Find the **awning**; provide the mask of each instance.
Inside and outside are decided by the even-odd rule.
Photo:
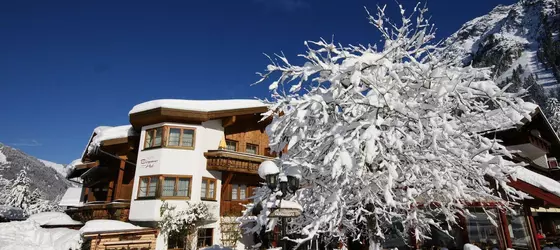
[[[530,195],[535,198],[543,200],[552,205],[560,207],[560,183],[550,178],[530,170],[523,167],[518,167],[513,177],[517,179],[511,181],[509,185],[517,189]]]
[[[83,206],[83,199],[82,201],[83,195],[83,188],[81,187],[71,187],[66,190],[66,191],[64,195],[61,199],[59,203],[59,206],[73,207],[79,207]]]

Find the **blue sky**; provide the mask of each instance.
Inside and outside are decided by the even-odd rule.
[[[264,70],[268,62],[264,55],[282,51],[290,58],[304,51],[303,41],[334,37],[341,44],[374,43],[380,39],[367,21],[364,6],[373,11],[377,3],[388,4],[391,10],[396,10],[395,1],[345,0],[272,0],[156,1],[130,0],[108,1],[49,1],[31,0],[27,1],[3,1],[0,5],[0,142],[20,149],[36,157],[60,163],[67,163],[80,156],[93,129],[99,125],[120,125],[128,123],[128,112],[134,105],[151,99],[172,98],[192,99],[263,98],[268,96],[266,85],[249,86],[258,79],[255,72]],[[458,29],[464,22],[486,13],[499,4],[512,4],[514,0],[477,0],[465,1],[431,0],[428,4],[433,21],[438,28],[438,38],[444,38]],[[417,1],[399,1],[411,10]]]

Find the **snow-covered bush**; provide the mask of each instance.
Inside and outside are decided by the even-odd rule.
[[[515,164],[504,158],[511,155],[499,141],[484,137],[480,132],[498,128],[519,122],[523,118],[530,119],[529,112],[534,111],[535,105],[525,103],[520,96],[525,92],[509,93],[499,88],[491,78],[491,70],[484,68],[460,67],[445,59],[435,57],[434,51],[442,49],[431,41],[434,37],[433,27],[425,17],[427,9],[416,7],[409,16],[401,6],[401,24],[392,23],[385,15],[385,8],[378,7],[376,16],[369,15],[369,21],[381,34],[382,46],[344,46],[323,40],[316,42],[306,42],[307,53],[301,56],[307,61],[301,65],[292,64],[283,54],[273,58],[257,84],[274,77],[269,86],[273,100],[266,116],[274,119],[267,129],[272,150],[278,152],[287,147],[287,151],[279,160],[282,169],[295,168],[302,172],[302,187],[292,199],[297,200],[304,208],[303,216],[291,220],[290,232],[306,236],[296,242],[309,240],[321,233],[344,239],[348,236],[370,240],[370,247],[378,246],[393,223],[402,224],[402,235],[409,235],[410,231],[418,238],[426,238],[431,226],[439,227],[439,217],[450,224],[457,223],[456,214],[462,212],[465,204],[471,202],[497,202],[501,206],[522,195],[506,184]],[[269,231],[275,224],[275,220],[269,220],[266,213],[275,198],[266,187],[256,190],[255,204],[260,203],[264,208],[257,217],[255,226],[250,226],[246,233],[259,232],[265,224]],[[243,215],[248,220],[252,218],[252,206]],[[498,187],[504,192],[495,192]]]
[[[196,230],[197,223],[208,220],[212,218],[211,214],[207,205],[201,202],[191,203],[187,201],[180,206],[172,205],[166,202],[163,203],[160,210],[161,219],[158,224],[161,233],[165,235],[169,235],[172,233],[177,233],[185,236],[186,246],[190,246],[191,237]]]

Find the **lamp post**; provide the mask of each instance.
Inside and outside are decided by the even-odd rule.
[[[261,163],[258,170],[259,176],[263,179],[265,179],[268,187],[272,192],[281,191],[277,196],[280,200],[280,206],[282,201],[282,200],[288,193],[293,194],[299,189],[299,182],[301,175],[297,169],[293,168],[288,169],[283,173],[281,173],[279,167],[272,161],[268,160]],[[281,219],[281,231],[282,245],[282,249],[287,250],[287,241],[283,239],[286,235],[286,229],[287,225],[286,218],[290,216],[282,215],[278,215]]]

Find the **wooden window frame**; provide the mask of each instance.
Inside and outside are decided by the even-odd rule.
[[[226,150],[232,151],[232,150],[231,150],[227,149],[227,142],[231,142],[235,143],[235,150],[233,150],[233,151],[238,151],[239,149],[239,142],[235,140],[226,139]]]
[[[138,181],[139,181],[137,193],[137,200],[152,200],[156,199],[169,200],[188,200],[191,198],[192,188],[192,179],[193,181],[192,175],[147,175],[145,176],[140,176]],[[162,196],[163,190],[163,184],[165,178],[175,178],[175,182],[174,187],[176,192],[178,188],[178,180],[181,178],[185,178],[189,179],[189,184],[188,189],[187,196]],[[141,182],[142,178],[148,178],[148,188],[145,193],[148,194],[149,190],[150,181],[152,177],[157,177],[156,191],[154,196],[139,196],[140,192]]]
[[[158,197],[159,187],[159,178],[157,179],[158,183],[156,183],[156,189],[154,193],[154,196],[148,196],[151,181],[152,177],[160,177],[157,175],[148,175],[146,176],[140,176],[138,182],[137,199],[155,199]],[[140,196],[140,192],[142,181],[142,179],[148,179],[147,185],[146,188],[146,196]]]
[[[190,127],[170,126],[164,126],[165,143],[165,147],[169,148],[182,149],[194,150],[195,149],[196,141],[196,128]],[[179,144],[179,146],[170,146],[168,145],[169,135],[171,129],[180,129]],[[185,130],[189,130],[193,131],[193,139],[192,146],[182,146],[183,132]]]
[[[259,145],[257,144],[250,143],[246,143],[245,148],[245,153],[253,154],[254,153],[251,153],[247,152],[247,149],[249,145],[257,147],[256,148],[254,155],[255,153],[255,155],[259,155]]]
[[[144,140],[143,147],[144,150],[147,149],[161,148],[164,144],[164,140],[165,132],[164,126],[159,126],[161,127],[156,127],[148,129],[145,130]],[[148,136],[147,135],[148,133],[152,133],[152,144],[154,144],[155,140],[155,136],[158,129],[162,129],[162,136],[160,145],[156,146],[150,145],[149,147],[147,144],[147,140]]]
[[[197,237],[196,242],[197,240],[196,247],[199,248],[203,248],[212,246],[214,243],[214,228],[200,228],[197,230],[209,230],[211,231],[209,239],[210,237],[211,241],[211,244],[208,246],[199,246],[199,244],[198,244],[200,237],[199,239],[198,231],[197,233]],[[204,237],[207,238],[209,237]]]
[[[215,178],[203,177],[202,176],[201,189],[202,191],[202,185],[206,185],[206,193],[204,197],[201,196],[201,200],[210,201],[216,201],[217,185],[217,181]],[[214,192],[213,197],[209,198],[210,185],[210,181],[213,181],[214,183]]]
[[[235,189],[234,188],[234,185],[237,185],[237,197],[234,199],[232,190],[230,193],[232,202],[233,201],[247,201],[250,196],[249,194],[249,190],[250,186],[246,184],[231,184],[231,190]],[[240,199],[240,191],[242,190],[241,187],[243,185],[245,185],[245,193],[246,199]]]
[[[175,178],[174,188],[174,192],[176,193],[178,189],[178,185],[180,177],[181,178],[185,178],[189,179],[189,185],[188,189],[187,196],[163,196],[163,186],[162,187],[160,193],[160,199],[167,200],[171,200],[175,199],[180,200],[189,200],[191,196],[192,188],[192,176],[190,175],[161,175],[160,178],[160,185],[163,185],[164,182],[165,178]]]

